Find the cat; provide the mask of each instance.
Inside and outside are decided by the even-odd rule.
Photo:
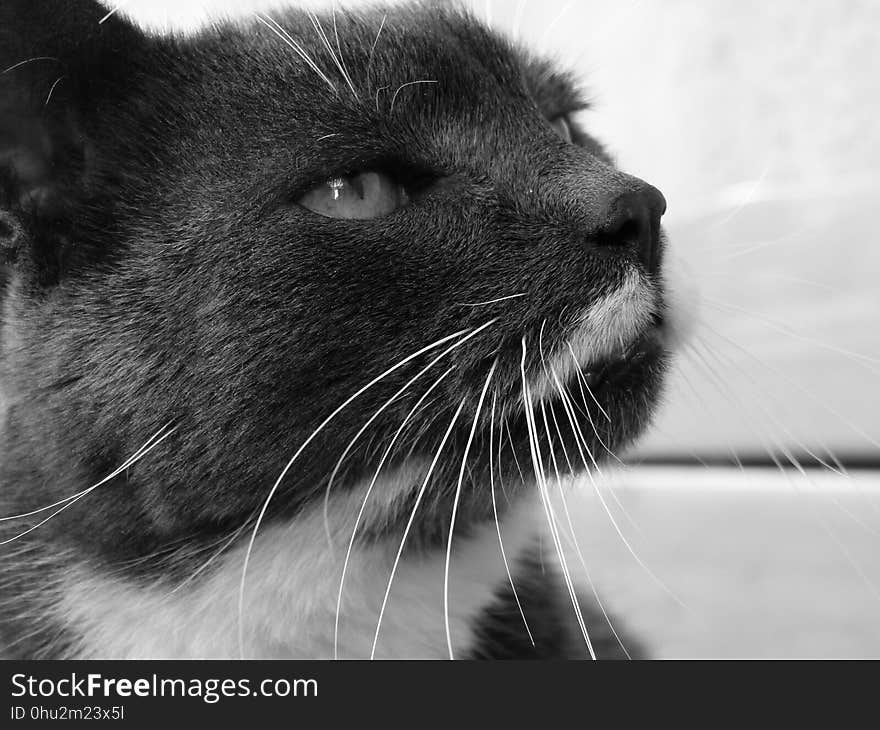
[[[621,170],[574,118],[588,104],[572,76],[494,32],[463,9],[425,4],[316,14],[296,8],[215,25],[189,37],[150,35],[92,0],[4,0],[0,13],[0,244],[3,253],[0,424],[0,644],[5,657],[570,658],[646,656],[595,596],[582,592],[562,559],[566,530],[555,487],[620,453],[645,430],[658,403],[684,316],[671,299],[661,218],[667,205],[659,190]]]

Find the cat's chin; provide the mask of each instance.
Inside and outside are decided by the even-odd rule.
[[[647,363],[657,362],[668,353],[666,325],[659,317],[644,333],[612,355],[591,363],[581,369],[583,377],[582,384],[588,388],[590,393],[599,398],[605,395],[607,389],[614,388],[616,383]],[[577,383],[570,383],[568,388],[577,387]]]

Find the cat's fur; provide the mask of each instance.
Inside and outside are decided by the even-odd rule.
[[[617,170],[597,142],[573,124],[569,143],[547,123],[584,106],[569,76],[502,39],[463,12],[419,6],[311,16],[295,10],[272,15],[281,30],[256,20],[209,29],[190,38],[148,37],[128,23],[91,0],[4,0],[0,10],[0,247],[6,261],[2,276],[0,516],[22,515],[58,502],[102,481],[157,433],[168,436],[143,458],[25,535],[59,508],[0,522],[0,637],[6,656],[369,656],[386,583],[409,516],[415,513],[376,647],[376,656],[447,657],[447,630],[456,657],[581,657],[589,655],[545,535],[535,473],[569,472],[621,449],[643,430],[657,401],[667,360],[669,320],[662,278],[661,195],[644,183]],[[412,201],[389,217],[360,221],[323,218],[295,204],[304,191],[337,175],[380,168],[410,184]],[[625,654],[592,601],[581,601],[588,628],[601,657]],[[384,408],[391,397],[455,339],[406,362],[407,356],[457,332],[469,333],[491,321]],[[255,540],[239,607],[242,567],[255,518],[291,456],[307,443],[274,493]],[[383,451],[420,397],[447,368],[452,368],[412,418],[364,501]],[[366,504],[348,571],[338,625],[334,617],[343,557],[361,505]],[[540,428],[540,454],[533,461],[525,412],[522,366]],[[602,373],[593,401],[578,382],[574,355],[584,369]],[[553,377],[567,385],[583,445],[577,441]],[[309,441],[317,426],[364,386],[402,360],[404,364],[353,399]],[[514,596],[499,549],[496,510],[518,595]],[[455,512],[447,607],[444,603],[445,554]],[[458,408],[458,418],[428,480],[428,469]],[[475,410],[493,362],[496,367],[480,414]],[[367,422],[332,481],[338,459]],[[291,47],[298,44],[318,66],[319,74]]]

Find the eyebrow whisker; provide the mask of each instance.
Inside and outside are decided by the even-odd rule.
[[[469,307],[476,307],[490,305],[499,302],[521,297],[527,296],[526,292],[510,295],[485,301],[473,303],[459,303],[458,306]]]
[[[417,85],[422,84],[437,84],[440,82],[436,80],[418,80],[405,83],[399,86],[392,97],[392,99],[389,110],[389,116],[393,111],[395,102],[397,97],[401,90],[409,86]]]

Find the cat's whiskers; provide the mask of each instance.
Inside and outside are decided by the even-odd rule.
[[[508,300],[528,296],[525,292],[504,296],[489,300],[473,303],[458,303],[457,306],[468,307],[476,307],[485,306]]]
[[[366,74],[368,90],[371,85],[371,72],[376,48],[383,29],[387,20],[387,12],[381,20],[379,28],[375,38],[371,46],[367,65]],[[377,113],[378,111],[378,100],[377,102]]]
[[[717,274],[722,271],[729,274],[731,262],[739,258],[772,248],[782,247],[787,245],[796,244],[801,251],[815,246],[815,242],[811,243],[807,234],[814,234],[822,227],[806,221],[780,235],[764,239],[750,237],[734,247],[724,243],[700,249],[702,254],[724,252],[726,255],[719,258],[719,262],[726,267],[715,271],[700,271],[706,274]],[[710,230],[716,229],[718,225],[713,225]]]
[[[256,14],[256,18],[268,28],[297,54],[309,67],[314,72],[328,85],[335,94],[339,92],[331,80],[320,68],[299,43],[276,21],[272,17]]]
[[[709,325],[704,319],[700,324],[708,333],[713,335],[745,355],[754,362],[778,377],[782,378],[789,384],[821,408],[837,418],[845,425],[867,441],[876,448],[880,450],[880,442],[851,420],[842,415],[839,411],[826,402],[818,398],[808,389],[802,386],[779,369],[762,360],[749,350]]]
[[[119,11],[126,5],[129,0],[117,0],[115,4],[104,16],[99,19],[98,24],[101,25],[103,24]]]
[[[88,488],[43,507],[27,512],[5,517],[0,517],[0,522],[15,520],[29,517],[54,508],[82,497],[111,480],[129,468],[167,437],[173,433],[174,429],[167,431],[172,422],[169,422],[151,436],[139,449],[112,472],[101,480]]]
[[[764,413],[765,417],[782,430],[789,440],[818,462],[821,466],[843,477],[844,475],[816,454],[776,418],[763,404],[759,398],[754,401],[758,408]],[[706,348],[703,340],[695,338],[688,346],[695,356],[704,363],[708,372],[711,372],[716,378],[720,377],[706,360],[698,345],[702,345],[710,355],[717,356],[710,348]],[[741,370],[752,382],[757,388],[761,389],[765,397],[770,397],[766,391],[760,388],[758,381],[750,376],[745,370]]]
[[[535,647],[535,642],[521,603],[512,575],[504,546],[498,512],[495,488],[493,454],[494,424],[497,396],[496,392],[493,397],[490,415],[489,444],[490,490],[494,520],[498,539],[500,552],[509,584],[516,604],[531,644]],[[501,479],[500,460],[501,438],[502,433],[499,427],[499,483]]]
[[[705,331],[747,356],[751,360],[786,382],[824,410],[828,412],[876,448],[880,448],[880,443],[859,426],[845,417],[830,404],[816,397],[813,392],[799,384],[791,377],[774,367],[711,326],[704,319],[701,324]],[[877,363],[875,359],[821,342],[792,331],[788,327],[760,314],[708,299],[709,303],[724,311],[730,310],[755,318],[774,330],[791,337],[839,354],[873,372],[878,372],[865,363]],[[760,402],[756,400],[756,405],[764,412],[765,418],[775,423],[777,428],[781,428],[792,441],[824,468],[843,477],[848,475],[829,447],[824,448],[829,455],[834,467],[798,439],[773,416]],[[837,508],[864,529],[874,532],[873,528],[867,525],[831,495],[829,495]],[[778,439],[772,439],[776,446],[805,478],[809,479],[805,471],[799,468],[797,461]],[[755,387],[760,388],[759,381],[731,357],[727,356],[727,361],[750,379]],[[706,352],[718,359],[722,353],[703,340],[702,344]],[[715,374],[713,385],[721,392],[725,392],[721,375]],[[822,527],[836,545],[841,543],[839,539],[823,522]],[[711,370],[699,352],[694,348],[695,356],[703,360],[701,364],[705,370]],[[767,449],[768,453],[778,468],[782,468],[775,456]],[[852,563],[851,557],[845,547],[841,546],[848,561]],[[861,567],[856,564],[853,568],[863,576]],[[729,393],[724,393],[730,402],[735,402]],[[872,509],[877,510],[877,505],[870,499]]]
[[[705,398],[701,396],[690,377],[686,377],[683,372],[679,381],[687,387],[687,393],[710,419],[717,417],[707,404]],[[745,467],[737,452],[729,438],[725,438],[725,442],[729,453],[732,460],[741,472],[745,473]],[[692,449],[687,449],[689,455],[705,468],[711,468],[709,464],[699,455]],[[685,347],[681,349],[680,353],[690,361],[694,358],[689,352],[689,348]],[[668,432],[660,428],[655,429],[664,435],[668,438],[675,440]]]
[[[359,98],[351,83],[351,77],[346,64],[342,50],[337,25],[337,0],[332,0],[331,7],[331,15],[335,40],[339,61],[342,67],[341,70],[344,76],[347,80],[353,92],[356,99]]]
[[[176,428],[167,430],[167,424],[132,456],[127,459],[123,464],[102,480],[85,490],[45,507],[26,513],[9,517],[0,518],[1,522],[31,516],[63,504],[60,508],[38,523],[12,537],[0,542],[1,547],[17,540],[34,531],[45,524],[99,487],[108,482],[136,463],[168,437],[175,432]]]
[[[554,544],[565,584],[580,628],[590,656],[595,661],[596,656],[591,642],[568,568],[567,563],[558,533],[558,529],[551,509],[549,491],[547,487],[534,413],[532,397],[530,393],[525,368],[525,363],[527,354],[526,337],[521,339],[522,353],[520,364],[520,371],[522,383],[522,397],[529,439],[530,451],[538,490],[548,523],[550,534]]]
[[[858,575],[875,598],[880,602],[880,591],[867,574],[848,548],[840,539],[825,519],[817,510],[810,500],[803,499],[803,492],[779,459],[776,452],[765,444],[761,445],[782,476],[797,494],[802,497],[801,503],[807,507],[816,522],[840,551],[844,558]],[[749,421],[753,428],[758,427],[764,438],[767,438],[808,484],[812,481],[801,463],[779,438],[775,436],[770,432]],[[724,381],[712,381],[723,395],[733,400],[733,396],[727,395],[719,383]]]
[[[59,63],[61,62],[59,58],[46,56],[37,56],[35,57],[29,58],[16,63],[0,72],[0,75],[9,73],[27,64],[40,61],[53,61]]]
[[[703,320],[701,325],[706,332],[720,339],[724,343],[745,355],[752,361],[776,376],[781,378],[789,385],[793,387],[822,409],[829,413],[875,448],[880,449],[880,443],[857,424],[843,416],[838,410],[828,403],[818,398],[808,389],[803,387],[782,371],[766,362],[741,345],[710,326]],[[736,362],[731,355],[711,347],[704,339],[704,346],[717,357],[724,353],[728,362],[743,373],[747,373],[743,365]],[[825,451],[829,459],[842,475],[849,476],[845,467],[830,448],[826,446]],[[880,514],[880,508],[876,503],[873,495],[863,495],[874,512]],[[754,376],[749,375],[750,379],[755,380]],[[859,482],[851,480],[852,485]]]
[[[393,113],[396,100],[401,91],[405,88],[416,85],[429,84],[437,84],[440,82],[436,80],[417,80],[404,83],[399,86],[393,95],[388,113],[390,117]],[[378,93],[377,95],[377,105],[378,103]]]
[[[777,428],[781,428],[790,441],[826,470],[831,472],[852,484],[856,483],[836,459],[831,459],[837,462],[834,468],[798,439],[776,419],[772,417],[768,409],[761,407],[765,415]],[[824,496],[830,500],[839,511],[850,519],[855,524],[874,536],[880,536],[880,532],[865,522],[844,505],[835,495],[832,491],[827,491]],[[810,485],[817,486],[808,475],[807,471],[799,463],[795,469]],[[716,357],[716,362],[722,368],[724,363]],[[703,360],[707,368],[711,366]],[[715,354],[710,349],[706,348],[711,354]],[[758,381],[752,379],[756,386]],[[877,509],[872,500],[872,506]],[[718,376],[716,372],[716,381]]]
[[[263,504],[254,527],[245,553],[239,589],[238,604],[238,616],[239,652],[242,659],[244,650],[243,635],[244,631],[243,620],[243,610],[246,576],[251,554],[255,543],[257,534],[271,502],[281,483],[295,462],[308,446],[323,430],[340,413],[365,392],[388,376],[419,356],[467,332],[467,330],[461,330],[436,341],[407,356],[374,378],[351,395],[326,418],[303,442],[288,462],[271,488]]]
[[[507,504],[510,506],[511,502],[504,485],[503,476],[503,470],[501,456],[502,456],[504,427],[506,423],[506,417],[504,414],[504,408],[503,405],[499,414],[498,433],[496,464],[498,468],[498,480],[499,486]]]
[[[593,476],[585,455],[584,450],[589,454],[590,460],[595,465],[595,460],[580,429],[568,396],[554,372],[553,379],[561,398],[561,404],[570,423],[581,460],[586,474],[593,488],[615,531],[627,550],[637,563],[654,582],[679,605],[686,610],[691,611],[688,607],[654,572],[642,559],[634,549],[622,531],[607,504]]]
[[[229,549],[244,532],[250,522],[257,514],[253,513],[223,541],[219,548],[203,563],[185,579],[169,592],[173,595],[193,581],[206,570],[225,552]]]
[[[838,347],[799,333],[776,321],[761,314],[746,309],[704,296],[703,301],[707,304],[723,311],[730,311],[747,316],[761,322],[771,329],[801,341],[841,355],[865,368],[876,375],[880,375],[880,370],[871,366],[880,366],[880,359],[874,358],[864,354]]]
[[[403,420],[382,455],[366,491],[354,523],[343,563],[337,597],[334,625],[334,659],[338,659],[338,642],[340,617],[345,578],[359,527],[368,502],[385,462],[392,452],[397,441],[401,434],[434,389],[438,387],[447,376],[454,370],[454,366],[447,369],[425,392],[416,403]]]
[[[53,94],[56,88],[66,77],[66,75],[62,75],[53,83],[48,93],[45,101],[43,107],[47,107],[51,100]]]
[[[341,49],[338,56],[334,50],[326,33],[323,28],[318,17],[313,11],[307,10],[306,13],[312,24],[320,40],[330,55],[334,64],[339,71],[355,99],[359,98],[351,78],[341,58]],[[333,18],[334,32],[336,34],[335,6]],[[338,33],[336,37],[338,47]]]
[[[719,366],[723,367],[724,363],[719,359],[719,353],[708,347],[704,341],[698,341],[690,345],[691,352],[700,360],[697,364],[702,366],[710,376],[717,390],[721,393],[726,395],[735,408],[739,407],[744,414],[746,410],[745,405],[724,382],[717,371],[696,348],[696,344],[702,344],[706,352],[710,355],[714,355]],[[848,478],[846,472],[830,465],[787,429],[761,402],[760,398],[755,401],[767,420],[777,428],[782,430],[789,441],[799,448],[824,468],[843,478]],[[830,491],[828,496],[838,509],[855,523],[872,534],[878,534],[876,530],[864,522],[843,505]],[[761,384],[743,368],[738,369],[749,378],[755,387],[759,389],[762,398],[769,398],[770,394],[759,385]],[[812,483],[807,473],[799,463],[792,462],[796,469],[804,479]],[[773,439],[777,444],[777,449],[782,444],[781,440]],[[735,362],[728,360],[728,365],[737,366]],[[791,452],[785,451],[786,455]]]
[[[449,619],[449,574],[452,546],[458,507],[460,499],[466,464],[477,428],[487,392],[498,363],[497,357],[491,367],[487,376],[475,410],[475,415],[462,458],[453,504],[452,515],[451,513],[444,571],[444,585],[443,589],[444,603],[444,615],[447,644],[450,660],[454,659]]]
[[[554,454],[553,441],[549,426],[545,403],[541,403],[542,418],[549,445],[550,453],[558,487],[557,492],[562,504],[568,528],[568,534],[563,532],[574,549],[584,572],[585,577],[598,606],[605,619],[608,626],[625,655],[629,660],[631,656],[617,633],[600,597],[591,576],[581,549],[565,495],[565,489]],[[569,466],[569,473],[572,473],[571,464],[564,443],[564,439],[554,416],[555,427],[565,459]]]
[[[391,85],[384,85],[377,88],[375,94],[375,104],[376,114],[380,113],[379,98],[380,93],[389,89]]]
[[[595,396],[590,388],[585,376],[582,370],[576,354],[570,342],[567,340],[566,345],[570,353],[575,365],[575,370],[578,377],[579,384],[582,383],[582,396],[584,386],[587,392],[600,411],[605,417],[609,424],[613,423],[611,417]],[[612,454],[618,461],[616,455]],[[586,404],[586,397],[584,401]],[[604,442],[602,445],[605,446]]]
[[[462,399],[450,422],[430,465],[424,480],[416,496],[412,510],[406,525],[397,551],[378,615],[377,624],[372,644],[370,659],[374,659],[376,651],[382,623],[393,582],[407,539],[422,499],[444,448],[466,403],[466,399]]]
[[[328,539],[328,546],[333,550],[333,543],[329,527],[329,517],[328,513],[331,489],[335,478],[343,462],[359,438],[382,413],[416,382],[423,376],[438,362],[447,355],[473,338],[495,323],[498,319],[492,319],[472,331],[466,330],[467,334],[463,338],[444,350],[432,360],[396,392],[367,420],[345,448],[331,474],[325,491],[324,506],[324,517],[325,529]]]
[[[516,448],[510,429],[509,424],[505,418],[504,425],[513,458],[522,483],[525,484],[527,480],[519,462],[516,452]]]
[[[197,541],[199,537],[199,532],[192,532],[163,543],[157,549],[117,562],[106,574],[113,576],[125,577],[130,569],[148,564],[152,561],[160,561],[163,566],[170,566],[179,562],[184,562],[189,558],[196,556],[213,548],[223,542],[223,537],[202,545],[193,546],[193,541]]]
[[[568,396],[569,406],[576,407],[570,395],[553,368],[548,365],[543,349],[543,335],[546,324],[545,318],[539,332],[539,354],[545,375],[555,383],[558,389],[563,389]],[[578,408],[587,418],[597,439],[606,451],[619,461],[617,457],[609,448],[599,434],[598,430],[589,412],[589,407],[581,390],[584,407],[583,409]],[[609,487],[610,493],[615,502],[628,521],[641,534],[640,530],[619,500],[614,490]],[[575,372],[580,373],[580,365],[569,340],[566,345],[573,358]],[[600,477],[604,476],[591,450],[587,448],[593,466]],[[594,396],[595,403],[604,411]],[[611,421],[610,416],[608,416],[609,424]],[[586,448],[586,439],[583,444]]]
[[[567,394],[568,402],[571,407],[585,414],[596,438],[605,451],[618,462],[616,469],[629,469],[628,465],[611,450],[602,438],[591,416],[582,389],[581,394],[585,404],[583,410],[578,406],[573,395],[560,380],[560,384]],[[644,537],[644,532],[620,500],[613,485],[599,467],[592,450],[587,447],[587,451],[597,473],[602,479],[612,499],[628,523],[640,536]],[[551,411],[556,421],[555,411],[551,401]],[[558,375],[555,380],[559,381]]]
[[[696,342],[702,344],[705,352],[715,357],[719,367],[723,365],[719,358],[720,354],[711,347],[701,338],[688,346],[691,356],[691,361],[708,374],[710,382],[733,406],[738,413],[745,414],[748,410],[743,402],[722,378],[717,368],[713,367],[696,347]],[[755,402],[767,420],[784,431],[786,436],[823,467],[842,477],[847,477],[845,471],[832,467],[819,457],[777,420],[758,398]],[[767,430],[763,431],[801,475],[809,481],[807,473],[780,439]],[[754,386],[760,390],[761,397],[770,398],[769,394],[748,371],[729,357],[727,363],[748,377]],[[748,424],[754,424],[753,419],[748,419]]]

